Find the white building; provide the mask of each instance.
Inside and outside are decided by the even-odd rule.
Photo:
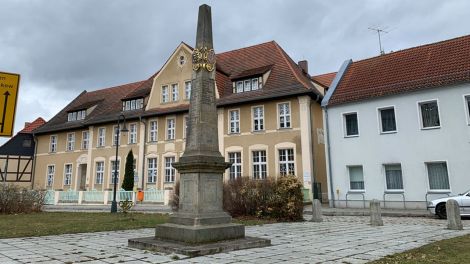
[[[388,208],[426,208],[426,201],[440,197],[463,192],[470,189],[470,35],[449,40],[408,49],[355,62],[350,60],[345,62],[333,81],[327,94],[322,102],[327,130],[327,158],[329,197],[331,204],[340,207],[368,207],[368,200],[377,199],[385,201],[381,204]]]

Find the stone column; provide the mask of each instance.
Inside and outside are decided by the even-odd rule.
[[[313,201],[312,210],[312,219],[309,221],[314,222],[321,222],[323,221],[322,214],[322,206],[319,200],[318,199],[314,199]]]
[[[373,226],[383,226],[383,221],[381,216],[381,212],[380,201],[376,199],[372,199],[374,200],[370,201],[370,224]]]
[[[223,211],[223,172],[231,165],[224,160],[219,150],[219,137],[215,87],[215,54],[213,49],[211,13],[210,6],[202,5],[199,9],[196,46],[192,56],[193,62],[192,87],[190,102],[188,132],[184,154],[177,163],[172,164],[180,174],[180,195],[178,212],[170,216],[169,223],[156,226],[156,238],[167,239],[192,243],[197,243],[240,238],[245,237],[245,230],[243,225],[231,224],[231,216]]]
[[[457,201],[453,199],[449,199],[446,203],[447,224],[447,228],[451,230],[463,230],[463,225],[461,221],[460,211],[460,207]]]

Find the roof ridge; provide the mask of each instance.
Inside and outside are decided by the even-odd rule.
[[[248,46],[236,49],[225,51],[220,53],[216,53],[216,55],[220,55],[234,52],[238,51],[255,47],[270,44],[275,44],[277,43],[273,40],[272,40],[270,41],[269,41],[261,43]]]
[[[462,36],[457,37],[450,39],[443,40],[436,42],[428,43],[412,47],[399,50],[390,52],[391,53],[386,53],[382,55],[379,55],[354,61],[355,63],[362,62],[375,59],[378,58],[384,58],[399,53],[407,52],[411,50],[424,48],[430,46],[435,46],[448,42],[455,41],[459,39],[461,39],[470,38],[470,35],[464,35]]]
[[[290,58],[291,59],[293,63],[295,63],[286,53],[275,41],[274,43],[277,49],[280,53],[282,57],[285,61],[297,80],[302,83],[305,87],[303,88],[309,89],[309,85],[297,75],[297,73],[293,67],[291,66],[293,66],[289,60],[288,58]]]
[[[141,84],[147,80],[143,80],[141,81],[137,81],[129,83],[113,86],[105,88],[97,89],[89,92],[85,90],[84,92],[88,94],[90,94],[98,92],[107,91],[112,89],[116,89],[124,86],[135,85],[139,83]]]

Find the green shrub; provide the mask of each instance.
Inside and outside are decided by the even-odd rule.
[[[30,190],[13,185],[0,184],[0,213],[4,214],[23,213],[40,212],[44,204],[45,192],[36,190]]]
[[[126,158],[124,178],[122,184],[122,188],[126,191],[132,191],[134,187],[134,158],[132,150],[130,150]]]

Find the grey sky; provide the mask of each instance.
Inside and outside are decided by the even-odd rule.
[[[25,121],[31,121],[40,116],[48,120],[83,90],[93,90],[145,79],[158,70],[181,40],[193,46],[195,38],[197,9],[200,4],[206,3],[212,6],[214,45],[217,53],[273,40],[277,41],[295,61],[305,59],[309,61],[310,74],[314,75],[336,71],[344,60],[350,58],[356,60],[378,55],[378,36],[367,28],[379,26],[391,31],[381,37],[385,51],[389,52],[464,35],[470,34],[470,1],[410,0],[304,1],[296,0],[204,1],[106,0],[100,1],[90,0],[70,1],[48,0],[3,0],[0,4],[0,71],[22,74],[15,127],[15,133],[23,127]],[[7,139],[0,139],[2,143]]]

